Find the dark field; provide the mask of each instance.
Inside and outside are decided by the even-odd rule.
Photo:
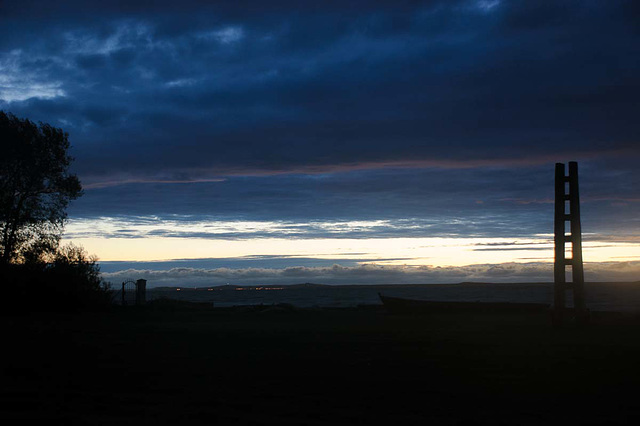
[[[55,420],[70,424],[320,424],[545,424],[553,421],[568,424],[637,424],[640,420],[640,321],[633,318],[595,315],[591,327],[552,329],[547,314],[474,314],[390,315],[380,307],[312,310],[271,309],[260,312],[250,309],[212,308],[165,304],[104,313],[26,315],[2,317],[3,353],[1,416],[4,424],[23,424]]]

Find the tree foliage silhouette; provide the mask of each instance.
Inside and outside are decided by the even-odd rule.
[[[100,276],[100,269],[95,256],[88,254],[83,248],[71,244],[58,247],[50,262],[46,266],[42,275],[46,284],[40,286],[39,291],[44,294],[50,293],[49,300],[56,299],[58,304],[62,304],[62,308],[70,309],[103,306],[110,304],[111,300],[111,294],[110,287],[103,282]]]
[[[68,171],[73,158],[68,153],[69,147],[68,134],[61,129],[44,123],[38,125],[27,119],[22,119],[0,110],[0,262],[4,264],[25,262],[42,260],[43,256],[52,255],[57,248],[67,216],[66,209],[70,201],[82,195],[82,189],[78,177]]]

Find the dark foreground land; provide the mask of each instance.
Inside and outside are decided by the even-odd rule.
[[[547,314],[446,313],[429,315],[390,315],[380,307],[313,310],[277,309],[208,309],[157,302],[155,306],[102,313],[2,316],[3,356],[0,407],[2,424],[20,424],[56,420],[69,424],[279,424],[283,425],[388,424],[443,424],[447,425],[500,424],[637,424],[640,420],[640,320],[598,315],[588,328],[551,329]]]

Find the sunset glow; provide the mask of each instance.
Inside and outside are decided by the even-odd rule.
[[[47,3],[47,7],[0,5],[0,109],[68,131],[73,167],[83,185],[84,195],[70,204],[64,241],[77,244],[99,257],[104,277],[116,280],[122,276],[149,277],[149,286],[164,282],[188,285],[227,278],[254,282],[293,283],[300,280],[330,283],[386,281],[551,280],[555,163],[579,162],[582,225],[587,278],[637,280],[640,273],[640,146],[636,102],[640,95],[637,29],[632,6],[615,1],[562,3],[473,0],[415,3],[376,2],[359,5],[321,2],[311,8],[260,2],[248,8],[228,2],[187,2],[183,5],[163,2],[143,7],[134,1],[123,7],[104,4],[82,5],[92,12],[79,15],[72,2]]]

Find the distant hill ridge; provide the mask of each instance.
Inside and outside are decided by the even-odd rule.
[[[168,286],[150,287],[149,291],[204,291],[211,290],[215,291],[230,290],[285,289],[305,289],[335,287],[363,287],[392,288],[413,287],[436,286],[456,286],[460,285],[465,286],[490,285],[549,285],[554,283],[550,281],[544,282],[523,282],[503,283],[481,282],[471,282],[467,281],[458,283],[437,283],[427,284],[423,283],[407,284],[337,284],[333,285],[327,284],[309,283],[287,284],[244,285],[231,285],[199,286]],[[586,284],[612,284],[616,283],[621,284],[640,285],[640,280],[638,281],[600,282],[589,282]]]
[[[275,284],[261,285],[228,285],[206,286],[169,286],[155,287],[148,289],[155,291],[175,291],[179,289],[187,291],[190,290],[230,290],[241,289],[245,290],[250,289],[276,289],[285,288],[289,289],[304,288],[317,288],[332,287],[331,285],[310,283],[301,283],[299,284],[295,284],[279,285]]]

